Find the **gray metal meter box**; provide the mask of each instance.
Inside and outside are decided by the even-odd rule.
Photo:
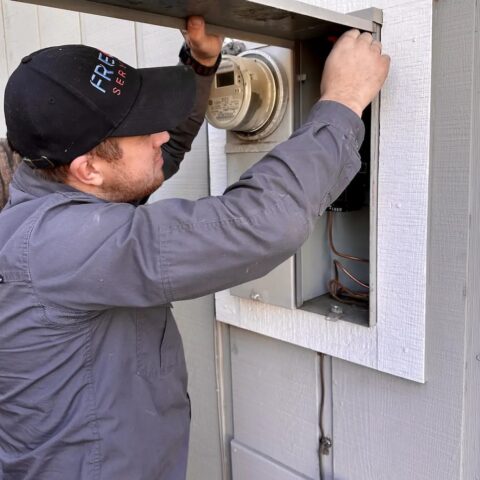
[[[375,210],[378,139],[378,101],[365,111],[366,139],[361,151],[362,165],[360,172],[341,197],[328,208],[328,212],[318,219],[313,232],[303,247],[292,257],[264,277],[230,289],[232,295],[287,308],[300,308],[335,319],[341,319],[365,325],[374,324],[375,280]],[[277,144],[287,139],[293,131],[305,121],[312,107],[319,97],[319,87],[324,63],[339,34],[337,25],[311,38],[296,41],[293,49],[271,46],[261,46],[243,52],[236,57],[226,56],[217,73],[212,88],[207,118],[215,127],[228,129],[226,148],[228,184],[235,182],[243,172],[259,160]]]
[[[318,100],[320,80],[325,59],[337,37],[350,28],[371,32],[379,39],[382,20],[381,10],[371,9],[346,15],[292,0],[225,0],[220,3],[210,0],[199,2],[159,0],[28,0],[33,3],[183,29],[186,16],[203,15],[211,32],[264,45],[236,56],[225,57],[215,79],[208,114],[213,124],[228,130],[226,146],[228,181],[233,183],[246,169],[288,136],[305,121],[313,104]],[[376,227],[379,103],[377,98],[364,116],[367,132],[362,153],[362,172],[351,187],[317,222],[313,233],[299,252],[262,278],[231,289],[234,295],[291,309],[300,308],[321,314],[328,318],[345,320],[367,325],[374,325],[376,317]]]
[[[287,139],[296,127],[302,124],[319,95],[320,78],[324,61],[334,42],[333,36],[325,36],[310,42],[298,42],[295,50],[278,47],[264,46],[243,52],[239,59],[225,59],[217,75],[221,80],[213,85],[208,117],[215,126],[222,126],[221,122],[236,123],[228,130],[226,148],[228,184],[235,182],[245,170],[259,160],[277,144]],[[368,285],[375,276],[370,273],[370,178],[363,186],[363,194],[358,202],[338,204],[334,203],[329,212],[318,218],[314,231],[297,254],[280,265],[266,276],[230,289],[232,295],[289,308],[302,308],[313,312],[362,324],[369,325],[369,289],[357,282]],[[225,97],[227,76],[232,72],[231,62],[245,59],[263,63],[272,70],[271,79],[264,78],[264,90],[258,89],[256,100],[250,98],[256,87],[252,86],[245,103],[257,103],[256,110],[260,116],[255,129],[255,114],[242,104],[243,113],[235,98],[229,98],[232,104],[239,107],[233,112],[225,106],[230,104]],[[370,108],[365,114],[368,119],[366,140],[363,152],[361,177],[370,170],[375,170],[372,165],[372,152],[376,151],[378,137],[376,130],[372,136]],[[356,292],[360,297],[335,295],[340,284],[349,292]],[[250,68],[246,65],[243,74],[250,78],[260,76],[254,73],[255,64]],[[268,91],[265,84],[270,84],[275,93]],[[223,110],[214,104],[224,101]],[[239,95],[238,88],[232,84],[233,92]],[[248,118],[249,124],[241,121],[243,117]],[[245,85],[249,80],[242,80],[240,84]],[[211,111],[213,105],[217,118]],[[340,257],[333,252],[346,255]],[[330,233],[333,246],[329,240]]]

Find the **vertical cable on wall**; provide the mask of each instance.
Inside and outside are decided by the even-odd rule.
[[[320,388],[319,411],[319,441],[318,448],[319,470],[319,476],[320,480],[327,480],[326,474],[325,457],[331,454],[332,440],[327,435],[326,437],[324,415],[326,396],[325,391],[325,367],[326,369],[325,360],[325,354],[318,352],[319,364],[319,378]]]

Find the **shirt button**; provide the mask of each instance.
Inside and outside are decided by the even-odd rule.
[[[1,274],[0,277],[0,284],[4,283],[4,278]]]

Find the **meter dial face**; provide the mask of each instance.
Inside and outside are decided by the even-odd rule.
[[[217,128],[232,130],[239,136],[248,140],[256,140],[270,134],[278,125],[284,113],[286,104],[286,83],[281,72],[272,59],[262,51],[245,52],[239,56],[231,56],[225,55],[215,77],[212,87],[206,116],[209,122]]]
[[[216,74],[212,87],[208,105],[207,117],[211,124],[218,128],[229,129],[234,128],[238,123],[237,119],[244,103],[244,80],[241,72],[239,66],[228,58],[224,58]]]

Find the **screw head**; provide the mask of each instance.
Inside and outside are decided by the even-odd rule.
[[[343,310],[341,306],[334,304],[333,303],[330,307],[330,312],[336,314],[342,314],[343,312]]]

